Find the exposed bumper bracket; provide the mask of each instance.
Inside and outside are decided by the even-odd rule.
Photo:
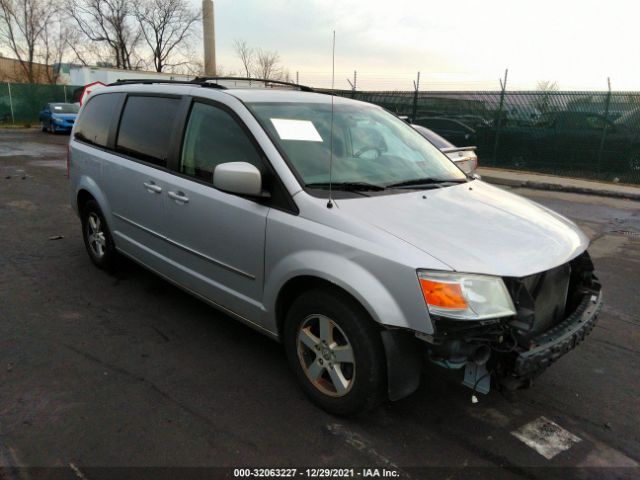
[[[596,324],[598,315],[602,306],[602,291],[592,294],[586,294],[581,302],[573,313],[563,321],[547,331],[531,340],[535,347],[518,355],[515,361],[513,372],[516,376],[526,376],[545,368],[578,345],[592,330]]]

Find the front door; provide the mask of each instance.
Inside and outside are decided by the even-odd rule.
[[[191,107],[179,160],[179,171],[166,186],[166,234],[171,250],[171,258],[179,270],[179,283],[253,322],[258,322],[260,318],[264,269],[264,253],[266,220],[269,208],[252,199],[223,192],[213,188],[213,173],[216,165],[228,162],[249,162],[264,173],[264,164],[260,154],[236,118],[223,107],[196,101]]]

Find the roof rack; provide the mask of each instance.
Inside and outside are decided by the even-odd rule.
[[[314,92],[315,90],[311,87],[294,83],[276,80],[245,77],[197,77],[191,80],[148,79],[119,79],[115,82],[109,84],[108,86],[130,85],[137,84],[167,84],[190,85],[197,85],[210,88],[225,89],[230,87],[219,83],[220,82],[242,82],[249,83],[250,88],[254,86],[259,87],[262,83],[266,89],[275,86],[283,86],[298,89],[305,92]]]
[[[199,85],[203,85],[203,82],[195,81],[198,79],[190,80],[180,80],[158,79],[118,79],[117,81],[109,84],[107,86],[129,85],[136,84],[168,84],[187,85],[191,85],[195,84]],[[213,88],[226,89],[226,87],[222,85],[214,84],[205,85]]]
[[[229,86],[225,87],[216,82],[222,81],[225,82],[233,81],[231,82],[247,82],[250,84],[260,84],[264,83],[265,87],[267,88],[271,86],[285,86],[295,88],[307,92],[314,92],[315,90],[311,87],[290,82],[276,80],[245,77],[238,77],[220,76],[206,77],[197,77],[192,81],[195,83],[200,83],[208,85],[219,85],[223,88],[229,88]]]

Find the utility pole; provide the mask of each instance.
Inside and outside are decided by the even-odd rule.
[[[203,0],[202,5],[203,40],[204,46],[204,62],[205,76],[213,76],[217,75],[216,68],[215,23],[214,18],[214,6],[212,0]]]
[[[501,90],[499,106],[498,112],[496,120],[496,130],[494,144],[493,155],[493,159],[494,165],[497,161],[497,154],[499,143],[499,138],[501,129],[502,119],[502,114],[504,103],[504,98],[507,84],[508,70],[509,69],[505,69],[504,80],[499,79]]]
[[[299,71],[296,71],[296,84],[299,84]]]
[[[415,123],[417,115],[417,110],[418,96],[420,80],[420,73],[418,70],[417,75],[417,80],[413,82],[414,88],[413,108],[412,111],[412,123]]]
[[[598,174],[601,170],[602,158],[608,126],[608,123],[605,123],[602,134],[601,139],[598,156]],[[605,111],[604,115],[607,122],[608,120],[609,113],[611,94],[611,84],[610,77],[607,77],[608,89],[607,96],[605,102]]]

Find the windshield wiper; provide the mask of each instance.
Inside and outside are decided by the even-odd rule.
[[[422,178],[407,180],[391,184],[386,185],[387,188],[417,187],[429,187],[431,186],[436,187],[440,186],[444,184],[455,184],[464,183],[468,180],[464,179],[445,179],[433,178],[425,177],[427,178]]]
[[[369,183],[365,182],[332,182],[330,187],[337,190],[354,191],[381,191],[386,190],[384,186]],[[328,189],[330,185],[329,182],[317,182],[315,183],[310,183],[306,184],[306,187],[313,188],[317,188]]]

